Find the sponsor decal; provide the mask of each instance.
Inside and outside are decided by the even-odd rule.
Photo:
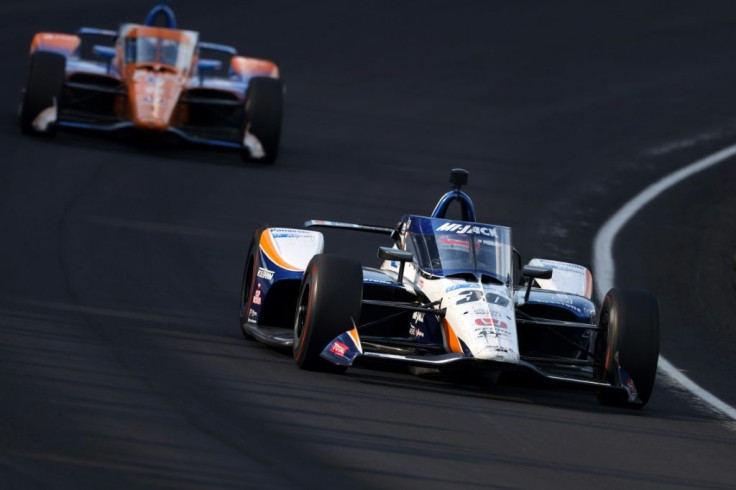
[[[262,301],[261,292],[260,287],[261,289],[261,284],[257,284],[257,289],[253,296],[252,303],[257,305],[261,305]]]
[[[409,335],[418,338],[423,338],[425,334],[423,330],[419,325],[424,325],[425,314],[421,312],[414,312],[410,324]]]
[[[338,341],[334,341],[330,348],[330,352],[331,352],[341,357],[345,357],[345,354],[349,351],[349,347],[345,344],[342,343]]]
[[[549,303],[556,304],[567,307],[567,308],[572,310],[578,313],[582,313],[582,309],[575,305],[571,297],[563,294],[555,293],[555,299]]]
[[[477,338],[483,338],[487,340],[491,338],[493,339],[497,339],[500,337],[508,337],[510,333],[506,330],[493,330],[487,327],[485,327],[480,329],[476,329],[475,332],[477,332]]]
[[[530,301],[539,304],[545,304],[564,307],[579,314],[591,314],[594,310],[587,308],[582,308],[575,303],[571,296],[561,293],[555,293],[552,297],[544,295],[535,298]]]
[[[637,391],[633,381],[630,377],[626,382],[627,389],[631,394],[634,399],[637,395]]]
[[[443,239],[441,238],[436,241],[441,244],[445,246],[440,248],[444,249],[455,250],[466,252],[470,250],[470,244],[468,241],[461,239]],[[477,244],[477,248],[479,248],[480,244]]]
[[[556,299],[559,304],[573,304],[573,303],[572,299],[568,296],[563,294],[555,293],[555,295],[554,295]]]
[[[157,94],[156,96],[148,95],[144,95],[142,98],[143,102],[152,104],[154,103],[163,104],[165,103],[167,99],[166,98],[162,96]]]
[[[476,284],[472,283],[460,283],[447,287],[444,292],[449,292],[460,289],[473,288],[479,289],[478,288],[480,287]]]
[[[480,235],[497,238],[497,233],[495,228],[489,227],[466,224],[454,223],[444,223],[435,230],[438,232],[442,231],[449,232],[453,232],[457,234],[469,234]]]
[[[623,387],[625,388],[628,393],[628,401],[632,403],[635,402],[640,402],[635,384],[633,380],[629,375],[623,368],[619,367],[619,375],[621,379]],[[615,356],[617,363],[618,361],[618,352]]]
[[[272,282],[273,276],[275,272],[264,268],[258,267],[257,277],[265,279]]]
[[[255,310],[251,308],[249,311],[248,316],[248,322],[251,323],[257,323],[258,314]]]
[[[498,319],[487,317],[482,317],[475,320],[476,325],[483,326],[492,326],[503,329],[507,329],[507,324],[504,322]]]
[[[314,236],[314,232],[308,230],[288,229],[283,229],[273,228],[269,230],[272,237],[275,238],[291,238],[308,237]]]
[[[395,284],[395,281],[391,281],[390,279],[388,279],[366,278],[365,280],[364,278],[364,282],[368,283],[381,284]]]

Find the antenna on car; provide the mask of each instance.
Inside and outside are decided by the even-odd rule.
[[[158,15],[162,15],[165,23],[164,27],[172,29],[177,29],[175,15],[173,11],[168,5],[169,1],[167,0],[160,0],[149,12],[144,20],[143,24],[147,26],[155,26]]]
[[[448,192],[441,197],[432,213],[431,217],[436,218],[444,218],[451,203],[455,201],[459,201],[462,213],[462,217],[463,221],[476,222],[474,207],[469,196],[461,190],[462,186],[467,184],[468,180],[469,172],[464,169],[456,168],[451,170],[449,183],[452,185],[452,190]]]

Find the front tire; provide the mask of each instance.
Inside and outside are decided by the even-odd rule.
[[[634,382],[640,403],[630,403],[627,398],[619,393],[600,391],[597,396],[600,403],[605,405],[622,406],[641,408],[648,402],[654,386],[659,354],[659,309],[657,299],[650,292],[614,288],[607,293],[601,308],[598,325],[607,330],[598,332],[595,348],[597,354],[605,359],[604,363],[598,371],[599,380],[614,383],[618,379],[617,366],[621,366],[630,376]]]
[[[265,154],[259,161],[269,164],[274,163],[278,155],[281,132],[283,108],[283,98],[284,92],[281,80],[267,77],[255,77],[250,80],[246,99],[245,116],[245,130],[255,136],[260,143]],[[241,155],[244,161],[253,160],[250,150],[244,146],[241,151]]]
[[[310,261],[305,272],[301,285],[295,318],[293,352],[295,362],[302,369],[343,373],[347,367],[333,364],[320,357],[321,352],[333,339],[359,322],[361,307],[363,278],[362,269],[359,263],[342,257],[325,254],[317,254]]]
[[[42,51],[36,51],[31,55],[28,75],[21,101],[20,124],[22,132],[26,134],[36,134],[53,135],[55,126],[51,125],[46,131],[42,132],[35,129],[32,124],[41,112],[55,104],[59,106],[64,86],[65,76],[66,59],[62,54]]]

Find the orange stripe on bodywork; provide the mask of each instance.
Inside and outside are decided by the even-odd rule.
[[[259,245],[262,251],[267,255],[270,260],[280,267],[292,271],[301,271],[301,269],[290,264],[283,259],[278,252],[272,236],[269,229],[267,232],[262,234]]]
[[[361,353],[363,352],[362,347],[357,329],[354,325],[353,329],[352,329],[347,332],[353,340],[358,349]]]
[[[463,354],[463,350],[459,340],[453,329],[447,320],[443,318],[442,323],[442,327],[445,339],[446,346],[451,352]]]

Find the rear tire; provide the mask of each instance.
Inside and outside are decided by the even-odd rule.
[[[33,122],[40,113],[47,108],[53,106],[55,102],[58,108],[61,99],[65,78],[66,59],[62,54],[42,51],[37,51],[31,55],[28,75],[21,101],[20,122],[22,132],[26,134],[53,135],[55,125],[51,124],[46,132],[39,132],[33,126]]]
[[[283,113],[283,85],[281,80],[267,77],[253,77],[249,83],[245,106],[245,129],[256,137],[260,142],[265,154],[259,161],[269,164],[274,163],[278,155]],[[241,150],[241,155],[244,161],[249,161],[253,159],[248,148],[244,146]]]
[[[618,363],[631,377],[635,385],[641,404],[630,403],[627,398],[620,393],[601,391],[597,396],[600,403],[605,405],[622,406],[641,408],[648,402],[654,386],[659,354],[659,309],[656,297],[648,292],[640,290],[631,290],[614,288],[607,293],[600,311],[598,326],[607,328],[607,332],[598,332],[595,347],[596,353],[605,359],[605,363],[597,372],[600,381],[613,382],[617,379],[615,356],[618,355]]]
[[[256,281],[258,254],[260,237],[264,229],[257,229],[250,243],[244,269],[241,291],[240,310],[240,320],[241,332],[246,339],[254,339],[251,335],[247,333],[245,326],[248,322],[248,317],[252,299],[252,290]]]
[[[298,299],[294,328],[293,354],[296,364],[302,369],[343,373],[347,367],[333,364],[319,356],[331,340],[352,327],[353,321],[357,324],[360,318],[363,280],[362,269],[359,263],[342,257],[325,254],[318,254],[313,257],[308,265],[303,278]]]

